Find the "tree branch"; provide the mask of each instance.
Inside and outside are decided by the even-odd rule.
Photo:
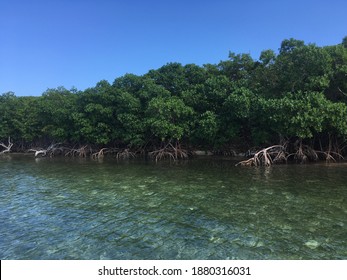
[[[30,152],[35,152],[35,157],[37,157],[42,154],[42,157],[45,157],[47,154],[48,152],[49,156],[53,156],[56,150],[60,150],[62,153],[62,148],[55,147],[61,144],[59,143],[55,143],[57,144],[52,144],[46,149],[38,149],[40,150],[33,149],[27,150]]]
[[[8,145],[3,144],[5,143],[0,142],[0,146],[2,146],[4,148],[6,149],[2,151],[1,150],[0,154],[2,154],[10,152],[11,148],[12,148],[13,144],[11,141],[10,137],[8,137]]]
[[[347,96],[347,93],[343,92],[339,87],[337,87],[340,92],[344,95]]]

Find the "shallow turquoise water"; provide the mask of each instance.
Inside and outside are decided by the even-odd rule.
[[[198,159],[175,163],[159,163],[140,161],[118,162],[114,160],[97,161],[59,158],[50,158],[35,159],[30,156],[9,155],[0,157],[0,259],[347,259],[347,164],[282,165],[265,168],[249,168],[235,167],[233,161],[218,159]]]

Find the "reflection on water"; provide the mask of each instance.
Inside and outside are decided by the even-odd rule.
[[[324,165],[283,165],[270,168],[246,168],[234,167],[234,161],[201,159],[170,164],[139,161],[119,162],[107,159],[103,162],[59,158],[49,159],[35,159],[30,156],[12,156],[0,157],[0,259],[347,259],[347,165],[340,164]]]

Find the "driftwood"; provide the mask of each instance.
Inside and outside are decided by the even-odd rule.
[[[41,157],[49,156],[50,157],[54,156],[54,155],[57,151],[62,153],[63,152],[63,148],[59,147],[60,143],[55,143],[57,144],[52,144],[46,149],[41,149],[43,148],[37,149],[29,149],[28,152],[35,152],[34,156],[37,157],[41,155]]]
[[[6,149],[4,149],[4,150],[0,152],[0,154],[2,154],[9,153],[13,145],[13,143],[11,141],[10,137],[8,137],[8,145],[6,145],[2,142],[0,142],[0,146]]]

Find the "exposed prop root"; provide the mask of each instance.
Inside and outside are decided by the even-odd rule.
[[[91,158],[95,160],[99,159],[103,159],[104,157],[104,151],[109,150],[106,148],[102,148],[99,152],[93,153],[91,157],[93,157]]]
[[[88,146],[86,145],[84,146],[83,146],[78,149],[70,149],[66,154],[65,152],[65,156],[78,157],[82,158],[86,158],[88,153],[88,148],[87,150]]]
[[[57,144],[52,144],[46,149],[29,149],[28,152],[35,152],[34,156],[37,157],[41,155],[41,157],[50,156],[48,157],[53,157],[57,152],[63,153],[63,148],[59,147],[60,143],[55,143]]]
[[[116,153],[116,158],[119,159],[124,159],[135,158],[135,153],[129,151],[129,149],[126,149],[122,150]]]
[[[275,162],[286,161],[286,156],[284,146],[280,145],[273,145],[275,146],[268,147],[256,152],[252,158],[242,161],[236,164],[236,166],[270,166]]]
[[[343,149],[344,148],[340,149],[337,142],[337,140],[335,144],[331,143],[333,142],[331,135],[329,133],[329,141],[328,150],[324,152],[323,153],[323,154],[325,157],[326,162],[335,162],[340,159],[344,160],[344,158],[341,154]]]
[[[159,160],[167,158],[174,161],[180,159],[188,159],[189,157],[189,152],[181,148],[179,144],[175,143],[177,144],[174,146],[170,143],[168,143],[165,147],[158,150],[153,151],[148,154],[151,158],[155,159],[155,161],[159,161]]]
[[[0,146],[6,149],[4,149],[4,150],[0,152],[0,154],[2,154],[9,153],[13,145],[13,143],[11,141],[10,137],[8,137],[8,145],[3,144],[5,143],[0,142]]]
[[[284,149],[282,150],[280,150],[276,155],[273,160],[274,163],[280,163],[287,162],[287,155]]]
[[[295,143],[296,148],[296,152],[288,155],[287,158],[288,159],[291,157],[293,157],[296,161],[301,163],[305,163],[308,161],[317,161],[319,158],[318,153],[320,153],[320,152],[315,150],[309,146],[307,145],[303,145],[301,140]]]
[[[344,160],[344,158],[341,154],[337,152],[331,151],[328,150],[328,151],[323,152],[317,151],[317,153],[321,153],[326,161],[327,162],[337,162],[337,160]]]
[[[250,159],[239,162],[234,166],[240,166],[238,165],[243,166],[252,166],[256,165],[254,163],[254,161],[255,163],[254,158],[250,158]]]
[[[320,159],[324,159],[328,162],[335,162],[338,160],[343,160],[344,158],[341,153],[341,149],[335,148],[338,147],[333,145],[331,140],[329,137],[329,146],[327,151],[318,151],[312,148],[311,146],[302,144],[302,139],[297,140],[294,144],[294,152],[289,155],[286,151],[288,147],[288,142],[286,142],[282,145],[276,145],[266,148],[254,153],[252,157],[246,160],[240,162],[235,165],[237,166],[270,166],[274,163],[283,162],[287,162],[291,158],[298,162],[302,163],[306,163],[308,161],[316,161]],[[322,144],[321,147],[322,150]]]

